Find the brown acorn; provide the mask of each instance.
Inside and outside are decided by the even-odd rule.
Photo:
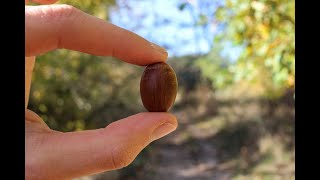
[[[162,63],[157,63],[149,65],[146,67],[142,75],[140,85],[140,93],[143,104],[146,109],[150,112],[167,112],[171,107],[174,103],[176,97],[178,85],[176,75],[174,71],[168,64],[161,62]]]

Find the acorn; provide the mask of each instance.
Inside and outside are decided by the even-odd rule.
[[[162,63],[157,63],[149,65],[146,67],[142,75],[140,83],[140,93],[143,104],[146,109],[150,112],[168,112],[174,103],[177,93],[178,84],[176,75],[173,69],[166,63],[160,62]]]

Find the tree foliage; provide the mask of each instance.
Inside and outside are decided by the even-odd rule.
[[[51,128],[66,131],[89,129],[103,127],[114,120],[120,119],[142,110],[143,106],[141,105],[139,94],[139,81],[143,68],[127,64],[119,61],[113,58],[107,58],[97,57],[72,51],[61,50],[57,50],[37,58],[33,76],[31,91],[29,108],[37,112]]]
[[[234,42],[241,45],[245,45],[245,49],[236,66],[240,69],[248,69],[247,73],[241,74],[242,70],[235,74],[237,78],[251,76],[253,80],[259,80],[264,82],[271,77],[273,85],[277,87],[285,86],[286,87],[290,87],[294,85],[294,75],[295,71],[294,62],[295,58],[294,23],[294,1],[278,0],[270,1],[261,1],[243,0],[233,1],[227,0],[225,9],[221,9],[216,13],[219,20],[228,22],[227,35]]]
[[[225,0],[225,3],[218,8],[214,15],[216,20],[221,24],[225,25],[224,30],[215,39],[214,45],[220,45],[226,42],[232,42],[234,46],[239,46],[243,47],[243,51],[237,62],[229,67],[228,70],[222,68],[222,73],[233,76],[233,82],[247,81],[254,84],[261,84],[267,91],[274,95],[281,92],[285,89],[294,87],[295,67],[295,13],[294,9],[295,5],[295,1],[277,0]],[[211,52],[203,62],[201,62],[204,75],[211,77],[217,86],[221,86],[225,82],[230,82],[229,79],[224,81],[228,76],[221,75],[220,71],[217,67],[217,63],[213,62],[218,57],[213,57]],[[208,71],[212,72],[211,76]],[[212,64],[208,63],[209,60]],[[217,47],[213,46],[213,49]],[[213,78],[212,76],[218,76]]]

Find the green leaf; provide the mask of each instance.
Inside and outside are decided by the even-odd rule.
[[[188,3],[183,3],[179,5],[178,9],[181,11],[185,9]]]

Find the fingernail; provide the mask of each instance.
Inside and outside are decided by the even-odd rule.
[[[176,126],[173,125],[169,123],[165,123],[156,128],[152,134],[152,141],[156,140],[170,133],[176,129]]]
[[[157,45],[158,44],[151,43],[152,48],[156,50],[163,58],[163,59],[167,59],[168,54],[166,50],[163,48]]]

